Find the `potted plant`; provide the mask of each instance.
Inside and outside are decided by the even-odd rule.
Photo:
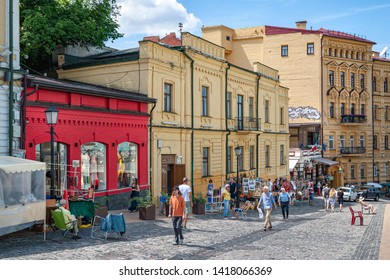
[[[151,191],[147,189],[144,196],[137,197],[133,197],[130,201],[130,203],[135,200],[137,203],[137,207],[139,214],[139,219],[144,220],[154,220],[156,215],[156,208],[152,198]]]
[[[193,206],[192,210],[193,214],[205,214],[205,210],[206,198],[204,197],[202,192],[197,192],[193,198]]]

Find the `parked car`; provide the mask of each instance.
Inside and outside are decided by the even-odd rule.
[[[356,201],[358,196],[357,192],[353,189],[349,187],[341,187],[337,189],[338,192],[341,188],[343,191],[343,197],[344,201]]]
[[[380,189],[372,186],[365,185],[367,186],[361,186],[356,189],[358,195],[358,199],[361,196],[365,198],[366,199],[374,199],[375,201],[379,200],[380,194]]]

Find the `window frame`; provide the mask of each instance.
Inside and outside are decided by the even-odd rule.
[[[209,171],[210,164],[209,159],[210,161],[209,152],[209,147],[203,147],[202,152],[202,177],[209,177],[210,175],[210,169]]]
[[[314,43],[312,42],[308,43],[307,44],[307,55],[314,55]]]
[[[173,85],[172,83],[164,82],[164,92],[163,111],[166,112],[173,112],[172,107],[172,95]],[[169,91],[166,90],[168,85],[169,89]]]
[[[281,45],[281,56],[284,57],[288,57],[288,45]]]
[[[205,86],[202,86],[202,116],[207,117],[209,116],[209,109],[208,105],[209,99],[209,87]]]

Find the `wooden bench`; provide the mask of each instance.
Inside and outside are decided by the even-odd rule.
[[[350,206],[348,207],[350,211],[352,216],[351,225],[354,225],[355,223],[356,218],[360,218],[360,226],[364,225],[363,224],[363,218],[362,211],[356,211]]]

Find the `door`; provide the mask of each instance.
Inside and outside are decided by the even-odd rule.
[[[185,164],[172,164],[170,167],[170,182],[169,189],[171,193],[173,187],[181,185],[183,182],[183,178],[186,177],[185,172]]]
[[[239,130],[243,130],[243,97],[242,95],[238,95],[237,98],[237,129]]]
[[[175,163],[175,155],[169,154],[163,154],[161,157],[161,192],[170,194],[170,187],[172,184],[170,181],[171,165]]]

